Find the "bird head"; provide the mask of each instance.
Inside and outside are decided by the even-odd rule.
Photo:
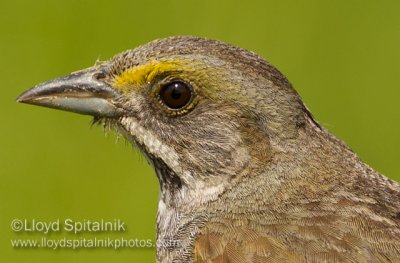
[[[108,61],[102,62],[94,66],[36,86],[24,93],[17,100],[21,102],[60,109],[94,116],[97,122],[113,126],[143,153],[158,175],[163,201],[171,206],[182,206],[200,204],[211,201],[230,188],[235,180],[240,177],[253,175],[267,167],[279,145],[298,136],[298,131],[310,117],[298,95],[280,72],[256,54],[218,41],[193,37],[173,37],[154,41],[117,55]]]

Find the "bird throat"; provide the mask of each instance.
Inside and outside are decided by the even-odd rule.
[[[182,187],[182,181],[178,175],[174,171],[171,167],[169,167],[163,159],[152,154],[145,146],[142,139],[140,140],[136,137],[131,135],[132,129],[129,129],[125,126],[121,126],[115,119],[105,118],[94,118],[93,124],[99,124],[107,130],[113,127],[118,131],[134,145],[146,158],[155,171],[158,178],[161,194],[167,198],[166,203],[170,203],[168,201],[174,202],[174,198],[176,194]]]
[[[175,193],[181,189],[182,187],[182,182],[178,175],[170,168],[169,168],[163,160],[159,158],[149,155],[151,156],[148,156],[153,167],[157,175],[159,181],[160,187],[160,189],[163,194],[167,194],[173,197]]]

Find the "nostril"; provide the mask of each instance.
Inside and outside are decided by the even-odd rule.
[[[99,80],[106,78],[106,74],[103,72],[98,72],[94,74],[93,77],[94,79]]]

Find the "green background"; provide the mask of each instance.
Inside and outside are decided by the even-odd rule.
[[[91,117],[16,103],[15,98],[26,89],[38,83],[94,64],[97,59],[106,59],[114,54],[154,39],[174,35],[196,35],[219,39],[259,53],[284,73],[297,89],[312,112],[322,124],[347,143],[371,166],[389,177],[400,180],[398,165],[400,142],[400,65],[400,1],[203,1],[16,1],[2,2],[0,13],[1,128],[0,133],[0,249],[2,262],[154,262],[155,250],[146,248],[114,250],[110,249],[51,250],[41,249],[11,249],[10,239],[41,238],[41,234],[14,233],[9,226],[14,218],[50,221],[57,219],[95,220],[120,218],[127,224],[128,230],[123,236],[141,239],[155,239],[155,219],[158,195],[158,185],[155,176],[144,159],[123,140],[116,144],[115,134],[105,135],[100,127],[90,128]],[[56,233],[55,238],[64,236]],[[83,237],[93,236],[85,233]]]

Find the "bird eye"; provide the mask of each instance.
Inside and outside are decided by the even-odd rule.
[[[168,84],[167,84],[160,89],[159,96],[162,102],[163,103],[168,107],[172,109],[179,109],[185,106],[191,101],[192,95],[192,91],[190,87],[186,84],[182,82],[178,81],[176,81]]]

